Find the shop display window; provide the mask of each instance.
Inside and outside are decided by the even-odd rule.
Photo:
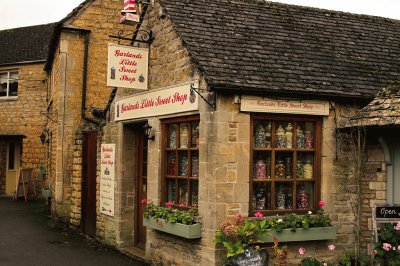
[[[174,204],[186,207],[193,207],[197,208],[198,204],[198,189],[199,167],[199,116],[193,116],[177,119],[166,120],[162,122],[163,142],[163,183],[162,191],[163,195],[162,200],[166,202],[168,201]]]
[[[252,120],[251,157],[251,165],[250,208],[252,213],[260,211],[267,213],[272,213],[276,214],[296,211],[300,212],[316,209],[320,193],[320,165],[321,119],[312,117],[254,115]]]

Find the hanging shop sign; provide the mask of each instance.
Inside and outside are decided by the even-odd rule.
[[[134,96],[118,100],[115,105],[115,120],[117,121],[138,118],[156,116],[175,113],[198,110],[198,98],[195,92],[190,89],[190,83],[181,85],[147,93],[137,94]]]
[[[254,112],[277,113],[299,114],[329,116],[329,102],[325,101],[301,100],[290,100],[274,99],[250,96],[243,96],[241,100],[240,110],[243,111]]]
[[[118,45],[114,44],[109,44],[108,51],[108,61],[107,82],[107,86],[139,89],[146,90],[148,89],[148,48],[142,48]]]
[[[115,175],[115,144],[101,144],[101,164],[100,187],[100,212],[110,216],[114,216],[114,197]]]

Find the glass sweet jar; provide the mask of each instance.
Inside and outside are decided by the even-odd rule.
[[[265,130],[261,124],[259,124],[256,129],[255,135],[254,138],[254,144],[256,148],[264,148],[266,145],[266,134]]]
[[[285,131],[282,126],[281,123],[276,130],[275,134],[276,138],[276,147],[279,148],[285,148],[286,146],[286,140]]]

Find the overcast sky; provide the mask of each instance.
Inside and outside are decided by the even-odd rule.
[[[43,24],[58,21],[65,17],[74,8],[84,1],[82,0],[0,0],[0,30],[19,27]],[[311,6],[328,9],[344,11],[353,13],[366,14],[392,18],[400,20],[400,0],[274,0],[272,1],[307,6]],[[120,0],[122,8],[123,0]]]

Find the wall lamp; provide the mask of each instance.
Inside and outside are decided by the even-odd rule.
[[[142,126],[143,131],[144,129],[144,134],[147,139],[149,140],[153,140],[155,139],[155,135],[153,129],[152,131],[152,126],[149,125],[147,121],[146,124]]]
[[[46,133],[43,131],[42,131],[39,137],[42,144],[49,143],[49,139],[46,137]]]

